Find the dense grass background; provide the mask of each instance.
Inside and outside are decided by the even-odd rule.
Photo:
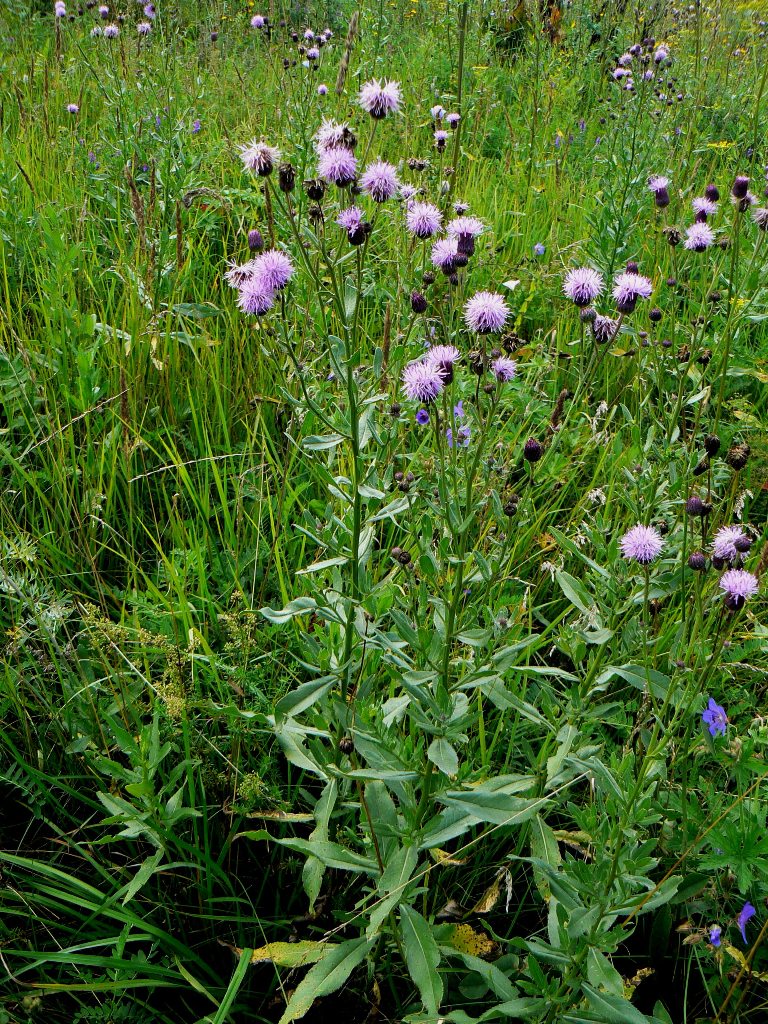
[[[350,119],[364,141],[370,128],[354,100],[362,82],[385,75],[402,82],[405,114],[380,124],[374,148],[436,198],[448,161],[433,151],[431,105],[455,106],[460,7],[399,1],[362,4],[349,71],[339,94],[335,87],[351,5],[275,8],[290,25],[269,40],[249,27],[252,5],[159,4],[151,35],[139,43],[131,3],[118,40],[91,39],[95,9],[55,26],[49,9],[10,4],[2,10],[0,186],[0,621],[2,625],[0,767],[0,1021],[277,1021],[298,975],[238,959],[237,950],[356,927],[361,881],[331,870],[312,915],[301,887],[303,857],[271,842],[234,837],[266,826],[274,837],[308,836],[321,790],[317,779],[284,757],[271,718],[276,703],[337,656],[335,628],[305,616],[277,626],[258,613],[311,592],[306,569],[346,514],[324,488],[334,457],[309,456],[301,441],[325,429],[301,404],[305,387],[322,410],[344,405],[337,380],[330,378],[318,296],[300,273],[278,322],[243,317],[222,277],[228,261],[248,259],[247,229],[270,230],[264,191],[239,163],[237,145],[262,135],[296,164],[299,182],[315,173],[311,140],[322,116]],[[726,200],[735,173],[748,174],[759,198],[765,186],[768,57],[761,4],[565,6],[554,43],[534,12],[483,4],[469,6],[461,146],[452,191],[489,225],[466,280],[433,285],[430,316],[458,336],[462,302],[477,289],[508,290],[519,376],[495,410],[478,479],[470,548],[484,558],[458,608],[455,681],[467,680],[483,658],[520,644],[504,678],[515,700],[506,707],[477,690],[477,714],[461,748],[461,783],[522,771],[555,785],[543,848],[527,826],[475,833],[471,853],[432,871],[420,908],[430,922],[466,920],[495,943],[492,961],[526,993],[547,993],[533,1020],[617,1020],[578,993],[553,1017],[564,970],[529,943],[548,934],[549,883],[524,858],[552,859],[586,895],[600,896],[602,851],[655,885],[671,872],[682,877],[674,898],[634,921],[605,949],[639,1011],[676,1022],[765,1019],[765,852],[765,596],[734,618],[723,615],[714,571],[699,580],[684,568],[698,529],[682,513],[689,493],[703,487],[715,503],[708,532],[739,519],[751,532],[750,572],[766,566],[766,235]],[[381,520],[368,570],[377,617],[405,607],[412,651],[430,649],[435,593],[458,579],[432,500],[436,451],[400,394],[399,370],[421,351],[426,326],[410,330],[409,292],[421,282],[421,252],[408,244],[397,205],[381,213],[364,273],[339,262],[339,277],[359,300],[359,379],[375,372],[382,426],[372,471],[387,492],[397,471],[414,471],[418,495],[406,516]],[[568,267],[592,264],[610,276],[635,259],[657,290],[594,359],[561,283]],[[420,1019],[421,997],[389,935],[343,993],[310,1012]],[[619,53],[648,34],[668,43],[672,57],[657,99],[650,86],[629,97],[609,76]],[[690,200],[714,181],[724,196],[715,226],[732,244],[697,255],[667,244],[662,228],[690,224]],[[670,548],[650,587],[618,557],[620,535],[639,520],[662,526]],[[504,1000],[475,969],[450,961],[443,1012],[478,1014]],[[710,923],[731,921],[747,898],[759,910],[744,947],[733,924],[727,951],[706,942]],[[316,71],[304,69],[288,31],[333,28]],[[360,685],[399,694],[397,662],[366,661]],[[640,675],[605,674],[607,666],[650,666],[671,698],[666,718]],[[709,695],[728,708],[729,733],[713,743],[700,720]],[[343,805],[336,815],[337,842],[358,850],[371,842]],[[652,173],[673,178],[671,207],[658,212],[645,182]],[[528,436],[554,439],[531,476],[520,458]],[[723,443],[705,476],[694,475],[708,432]],[[394,544],[412,551],[418,572],[411,580],[388,556]],[[752,447],[747,467],[736,473],[723,458],[739,442]],[[374,696],[359,706],[361,732],[379,729]],[[287,219],[276,210],[277,240],[296,255]],[[594,782],[596,750],[614,783]],[[417,729],[397,749],[420,758]],[[457,391],[470,404],[476,389],[468,373]],[[513,519],[499,513],[514,492],[521,504]],[[349,453],[339,452],[336,470],[352,473]],[[408,168],[412,156],[430,161],[422,173]],[[562,388],[571,396],[552,419]]]

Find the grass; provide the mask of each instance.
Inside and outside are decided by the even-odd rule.
[[[8,5],[2,16],[0,143],[0,601],[1,647],[0,1020],[217,1022],[319,1019],[330,1012],[358,1019],[588,1021],[759,1022],[765,1004],[765,659],[764,593],[736,612],[725,609],[711,552],[715,530],[737,523],[752,542],[743,565],[759,579],[766,566],[766,232],[728,201],[735,174],[747,174],[760,203],[765,186],[766,38],[759,5],[714,5],[676,14],[664,5],[577,2],[546,26],[534,11],[420,2],[271,9],[272,35],[248,26],[256,7],[160,4],[149,35],[139,42],[132,6],[116,39],[91,38],[94,9],[56,25],[49,9]],[[431,248],[408,237],[400,204],[355,199],[375,225],[364,247],[351,246],[334,222],[346,198],[329,188],[321,227],[301,182],[316,175],[312,138],[323,115],[350,121],[362,154],[387,158],[449,218],[458,198],[487,226],[458,282],[423,283]],[[601,346],[561,290],[568,269],[592,265],[609,285],[596,307],[615,316],[609,282],[631,260],[655,286]],[[266,317],[243,315],[223,277],[228,261],[245,262],[252,226],[291,256],[297,274]],[[458,345],[464,359],[421,427],[399,377],[431,340]],[[721,193],[714,246],[699,254],[669,243],[665,228],[691,225],[691,200],[713,181]],[[629,93],[610,77],[620,53],[649,35],[670,49],[654,80]],[[237,146],[257,137],[279,147],[297,171],[291,195],[242,169]],[[463,323],[464,302],[482,288],[503,294],[510,314],[502,335],[472,336]],[[355,104],[360,85],[377,76],[402,83],[403,114],[374,123]],[[648,570],[621,557],[620,538],[637,522],[659,530],[665,549]],[[436,151],[430,106],[456,109],[461,74],[461,134]],[[334,33],[311,71],[288,33],[328,25]],[[496,345],[517,360],[515,380],[496,385],[485,358]],[[710,696],[728,712],[726,735],[711,736],[701,718]],[[647,178],[669,175],[671,205],[657,209]],[[312,951],[298,968],[275,943],[296,940]],[[346,74],[336,86],[352,15],[359,20]],[[713,505],[705,519],[685,514],[692,493]],[[446,442],[463,422],[471,428],[468,448]],[[737,916],[748,901],[757,910],[742,938]],[[411,290],[426,294],[427,314],[412,313]],[[522,452],[532,436],[544,453],[534,464]],[[706,553],[707,572],[688,568],[692,551]],[[706,460],[703,438],[716,433],[720,451]]]

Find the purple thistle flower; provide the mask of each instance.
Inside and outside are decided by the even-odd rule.
[[[254,140],[240,147],[240,158],[245,168],[255,172],[259,176],[263,177],[268,176],[279,161],[281,155],[279,149],[270,146],[262,141]]]
[[[91,37],[94,38],[101,37],[104,33],[103,29],[97,25],[92,28],[90,32]]]
[[[752,211],[752,217],[754,222],[759,229],[763,231],[768,231],[768,208],[764,207],[755,207]]]
[[[399,184],[395,166],[382,160],[377,160],[368,165],[362,175],[360,181],[363,191],[371,197],[376,203],[382,203],[390,199],[396,194]]]
[[[304,33],[304,40],[308,42],[315,40],[315,33],[310,29],[306,29]]]
[[[351,206],[341,211],[336,220],[337,224],[349,232],[354,232],[360,228],[364,219],[364,213],[358,206]]]
[[[227,270],[224,274],[224,280],[232,287],[238,289],[242,288],[253,276],[255,264],[252,260],[240,265],[233,263],[230,264]]]
[[[442,106],[438,104],[433,106],[430,111],[430,115],[434,120],[438,121],[443,119],[445,115],[445,110]]]
[[[750,540],[740,526],[723,526],[715,533],[713,538],[712,549],[714,557],[738,564],[742,559],[742,553],[736,543],[742,543]]]
[[[425,361],[417,361],[409,364],[404,369],[402,377],[405,393],[409,399],[419,401],[425,404],[431,404],[443,390],[445,382],[445,376],[441,367],[433,363]]]
[[[143,8],[143,12],[145,16],[152,20],[156,17],[156,11],[155,7],[153,3],[147,3]]]
[[[262,250],[264,246],[263,238],[260,231],[256,228],[251,228],[248,233],[247,238],[249,250],[252,252],[258,252]]]
[[[66,109],[69,114],[75,114],[79,113],[79,106],[74,103],[70,103],[66,105]]]
[[[408,203],[415,198],[419,191],[415,186],[405,183],[400,186],[400,192],[399,190],[400,197],[404,202]]]
[[[482,220],[476,217],[462,215],[455,218],[448,223],[446,229],[448,234],[455,237],[468,236],[472,238],[477,237],[483,233],[485,229],[485,225]]]
[[[245,313],[252,315],[264,315],[274,304],[274,291],[269,288],[264,280],[254,275],[245,282],[239,291],[238,300],[238,307]]]
[[[435,145],[438,150],[443,150],[450,136],[449,132],[443,129],[439,129],[434,132],[434,141]]]
[[[628,69],[621,67],[615,68],[612,73],[612,76],[614,80],[618,81],[631,75],[631,73]]]
[[[635,560],[644,565],[648,565],[658,557],[663,547],[663,541],[659,532],[654,528],[638,524],[629,530],[622,538],[620,544],[623,557],[630,560]]]
[[[103,33],[104,37],[111,39],[118,37],[119,33],[119,29],[117,25],[111,24],[104,27]]]
[[[721,940],[722,928],[718,925],[712,925],[709,931],[709,941],[715,948],[719,948],[721,944]]]
[[[654,61],[656,64],[660,64],[668,58],[669,52],[667,48],[663,46],[659,46],[654,54]]]
[[[451,112],[446,115],[445,120],[446,124],[452,129],[456,127],[459,123],[461,119],[461,115],[456,112]]]
[[[62,18],[66,16],[66,6],[63,0],[56,0],[56,3],[54,5],[54,14],[56,18]]]
[[[705,219],[716,214],[718,209],[718,203],[705,196],[700,197],[693,197],[691,205],[697,220],[701,218]]]
[[[718,735],[725,736],[728,721],[727,716],[724,708],[716,703],[710,696],[707,707],[702,714],[702,722],[708,726],[710,734],[713,738]]]
[[[105,20],[109,17],[109,10],[108,6],[104,5],[99,5],[97,9],[100,17]]]
[[[686,232],[686,238],[684,242],[684,247],[690,251],[699,252],[703,252],[715,242],[715,236],[713,230],[706,222],[702,222],[697,221],[688,228]]]
[[[438,239],[432,246],[431,255],[431,260],[434,266],[442,270],[445,274],[449,274],[454,271],[458,252],[458,244],[456,238],[450,237]]]
[[[498,381],[503,382],[508,382],[514,379],[516,375],[516,361],[503,356],[497,358],[492,362],[491,367]]]
[[[454,366],[459,360],[461,355],[459,351],[455,346],[449,345],[435,345],[428,349],[423,357],[422,361],[438,368],[443,375],[444,384],[449,384],[453,381],[454,371]]]
[[[357,170],[357,161],[354,155],[350,150],[343,147],[327,148],[320,154],[318,164],[318,174],[325,180],[342,188],[347,187],[355,178]]]
[[[668,189],[670,181],[666,176],[660,175],[653,175],[648,180],[648,189],[653,193]]]
[[[137,24],[137,32],[140,36],[144,36],[148,35],[151,31],[152,27],[150,22],[146,21],[142,21]]]
[[[756,909],[750,902],[746,902],[744,905],[737,918],[737,923],[741,933],[744,944],[748,944],[746,933],[746,924],[756,913]]]
[[[585,307],[589,304],[604,291],[604,282],[601,274],[592,268],[588,267],[570,269],[567,274],[563,286],[564,295],[580,307]]]
[[[362,86],[359,96],[359,105],[375,119],[382,119],[389,114],[398,112],[401,104],[401,92],[399,84],[394,81],[386,81],[372,80]]]
[[[719,588],[725,592],[725,606],[732,611],[739,610],[749,598],[758,593],[759,587],[757,577],[747,571],[739,569],[730,569],[724,573],[719,582]]]
[[[508,305],[500,294],[482,291],[477,293],[468,300],[464,308],[464,318],[468,328],[472,331],[482,334],[495,333],[501,331],[505,324],[510,312]]]
[[[254,262],[252,279],[257,279],[269,290],[274,292],[283,289],[287,284],[295,272],[293,265],[288,255],[278,250],[268,250],[257,256]]]
[[[421,239],[426,239],[431,237],[439,231],[442,223],[442,215],[439,209],[431,203],[425,202],[415,202],[408,206],[406,217],[406,225],[409,232]]]
[[[429,421],[429,414],[426,408],[422,408],[417,411],[415,418],[417,423],[422,426],[426,425]]]
[[[306,52],[306,56],[308,60],[313,61],[319,59],[320,53],[319,48],[315,47],[310,47]]]
[[[253,28],[258,29],[263,29],[266,24],[266,19],[261,14],[255,14],[251,19],[250,23]]]
[[[327,95],[328,91],[327,84],[321,83],[317,88],[317,93],[320,97]]]
[[[652,282],[646,277],[635,272],[626,271],[617,275],[614,280],[613,296],[616,300],[619,311],[623,313],[633,312],[638,298],[649,298],[653,290]]]
[[[620,56],[617,62],[620,67],[626,67],[632,64],[633,58],[633,54],[629,52],[626,52]]]
[[[349,124],[337,122],[329,118],[324,118],[314,137],[314,146],[318,156],[328,150],[341,147],[350,148],[346,145],[346,141],[350,136]]]

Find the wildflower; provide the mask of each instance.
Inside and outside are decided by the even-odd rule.
[[[708,184],[705,189],[704,194],[706,198],[712,202],[717,203],[720,198],[720,194],[718,189],[716,185],[712,184]]]
[[[523,452],[524,459],[530,463],[534,463],[540,460],[543,454],[543,447],[539,441],[531,437],[524,443]]]
[[[746,176],[740,175],[735,178],[732,188],[732,195],[734,199],[741,200],[745,199],[748,194],[749,178]]]
[[[699,252],[703,252],[715,242],[715,236],[713,230],[706,222],[696,222],[687,229],[684,247],[690,251]]]
[[[269,290],[274,291],[280,290],[285,287],[295,272],[290,258],[280,250],[266,250],[254,260],[253,279],[258,278]]]
[[[507,321],[510,311],[507,304],[501,295],[485,291],[480,291],[470,298],[465,305],[464,312],[464,318],[469,330],[482,334],[495,333],[501,331]]]
[[[730,569],[724,573],[719,582],[720,589],[725,592],[725,606],[732,611],[738,611],[748,599],[758,593],[759,586],[757,577],[747,571],[739,569]]]
[[[439,129],[434,132],[434,139],[435,147],[440,151],[445,149],[450,134],[447,130]]]
[[[253,275],[244,283],[239,292],[238,300],[238,307],[244,312],[250,315],[264,315],[274,304],[274,291],[269,288],[265,280]]]
[[[764,207],[756,207],[752,212],[752,217],[754,222],[761,231],[768,231],[768,208]]]
[[[322,83],[317,86],[317,93],[320,97],[327,95],[328,91],[327,84]]]
[[[429,414],[426,408],[422,408],[417,411],[415,418],[417,423],[422,426],[426,425],[429,421]]]
[[[119,29],[117,25],[111,24],[104,27],[103,33],[104,37],[111,39],[116,38],[119,34]]]
[[[435,345],[428,349],[423,358],[423,361],[439,368],[443,375],[445,384],[449,384],[453,381],[454,364],[458,362],[461,354],[455,346],[449,345]]]
[[[414,202],[409,207],[406,214],[406,225],[408,230],[417,237],[421,239],[426,239],[431,237],[439,231],[442,223],[442,214],[438,208],[428,202]]]
[[[741,560],[740,546],[743,546],[743,542],[747,541],[747,551],[751,544],[750,540],[740,526],[723,526],[714,534],[712,547],[714,556],[728,562],[732,562],[738,564]]]
[[[192,133],[195,134],[199,133],[201,130],[201,123],[200,119],[195,119],[192,124]]]
[[[151,31],[151,23],[147,21],[142,21],[137,24],[137,32],[140,36],[144,36],[148,35]]]
[[[604,283],[601,273],[589,267],[571,269],[567,274],[563,286],[563,292],[577,307],[586,307],[604,291]]]
[[[79,111],[79,106],[74,103],[70,103],[66,105],[66,109],[69,114],[77,114]]]
[[[250,261],[241,265],[234,263],[230,264],[228,269],[224,274],[224,279],[231,287],[239,289],[253,276],[254,268],[254,261]]]
[[[314,144],[316,152],[320,155],[327,150],[339,147],[354,148],[349,143],[353,137],[348,125],[344,122],[340,123],[332,119],[324,119],[314,137]]]
[[[381,203],[390,199],[396,194],[399,184],[395,166],[382,160],[378,160],[368,165],[362,175],[360,181],[362,189],[377,203]]]
[[[98,5],[98,13],[100,17],[104,20],[108,19],[109,13],[109,8],[105,5]]]
[[[660,533],[654,528],[638,524],[629,530],[622,538],[620,543],[622,554],[626,559],[635,560],[644,565],[648,565],[658,557],[663,547],[663,542]]]
[[[459,123],[461,119],[461,115],[456,112],[451,112],[446,115],[445,120],[447,125],[451,128],[455,128]]]
[[[434,266],[440,269],[447,275],[451,274],[455,270],[458,253],[457,242],[455,238],[448,237],[439,239],[434,243],[431,253],[431,260]]]
[[[633,58],[633,54],[629,52],[626,52],[620,56],[617,62],[619,66],[624,67],[631,65]]]
[[[693,552],[689,557],[688,564],[691,569],[698,572],[704,571],[706,568],[706,557],[700,552]]]
[[[315,33],[310,29],[306,29],[304,33],[304,40],[308,42],[315,40]]]
[[[443,119],[445,115],[445,109],[439,104],[432,107],[430,111],[431,116],[434,120],[439,121]]]
[[[364,219],[364,213],[358,206],[351,206],[341,211],[338,216],[336,222],[337,224],[351,234],[360,228]]]
[[[516,375],[516,361],[502,356],[495,359],[491,364],[491,368],[499,382],[508,382],[514,379]]]
[[[373,80],[362,85],[359,97],[360,106],[375,119],[384,119],[388,114],[398,112],[401,104],[401,92],[399,84],[393,81],[380,82],[379,80]]]
[[[419,314],[424,313],[427,308],[427,301],[423,294],[415,290],[411,294],[411,307],[413,312]]]
[[[723,707],[718,705],[710,696],[707,707],[702,714],[703,723],[707,725],[710,733],[713,738],[718,735],[725,736],[728,721],[726,713]]]
[[[654,61],[656,64],[660,64],[668,58],[669,52],[665,46],[659,46],[654,54]]]
[[[718,207],[717,202],[711,200],[706,196],[694,197],[691,204],[697,221],[702,220],[706,220],[707,218],[716,214]]]
[[[468,424],[464,424],[459,427],[455,440],[453,430],[450,426],[445,431],[447,443],[449,448],[454,448],[454,442],[457,446],[468,447],[471,439],[471,429]]]
[[[348,186],[355,179],[357,168],[357,161],[351,150],[343,147],[328,148],[320,154],[318,165],[318,172],[322,178],[331,183],[336,184],[340,189]]]
[[[446,230],[448,234],[458,239],[467,238],[475,238],[482,234],[485,229],[485,224],[479,218],[471,216],[462,215],[456,217],[447,224]]]
[[[156,11],[155,7],[153,3],[146,3],[143,8],[143,12],[145,16],[152,20],[156,17]]]
[[[255,14],[251,19],[250,23],[253,28],[258,29],[263,29],[266,24],[266,20],[263,15]]]
[[[249,250],[253,252],[262,250],[264,245],[262,236],[259,230],[253,227],[248,233],[247,239]]]
[[[280,159],[280,150],[261,141],[253,141],[240,147],[240,156],[243,164],[246,169],[256,172],[258,176],[265,177],[272,173],[273,168]]]
[[[433,363],[425,361],[418,361],[407,364],[402,375],[402,380],[407,397],[412,400],[417,400],[426,404],[433,402],[443,390],[445,382],[445,377],[441,367]]]
[[[54,5],[54,14],[56,18],[62,18],[66,16],[66,6],[63,0],[56,0],[56,3]]]
[[[533,246],[533,250],[534,254],[540,256],[545,254],[546,248],[543,243],[538,242]]]
[[[751,903],[747,902],[744,905],[737,918],[737,922],[745,945],[747,944],[746,927],[747,922],[756,914],[756,909]]]
[[[625,68],[619,67],[612,72],[612,76],[614,80],[618,81],[629,76],[630,76],[631,72]]]
[[[653,175],[648,180],[648,188],[651,192],[655,193],[663,189],[668,189],[670,182],[668,177],[661,175]]]
[[[618,321],[612,318],[598,314],[595,317],[591,325],[593,335],[597,343],[602,344],[609,342],[614,338],[618,330],[619,325]]]
[[[709,941],[715,948],[719,948],[721,944],[721,938],[722,930],[719,925],[712,925],[709,931]]]
[[[629,313],[633,311],[638,298],[648,299],[653,291],[652,281],[636,272],[626,271],[617,275],[614,281],[613,295],[617,303],[617,307],[621,313]]]
[[[96,38],[102,36],[104,33],[102,27],[97,25],[92,28],[90,32],[91,37]]]
[[[306,52],[307,60],[311,61],[319,60],[320,52],[319,48],[315,47],[310,47]]]

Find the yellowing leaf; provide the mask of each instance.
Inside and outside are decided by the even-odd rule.
[[[452,927],[444,942],[459,952],[482,958],[487,958],[493,955],[498,945],[484,933],[474,930],[470,925],[463,923]]]
[[[303,940],[295,943],[283,942],[273,942],[254,950],[251,955],[251,963],[265,963],[270,962],[282,967],[295,968],[319,961],[329,953],[336,948],[336,944],[307,940]],[[242,950],[235,950],[239,955]]]

